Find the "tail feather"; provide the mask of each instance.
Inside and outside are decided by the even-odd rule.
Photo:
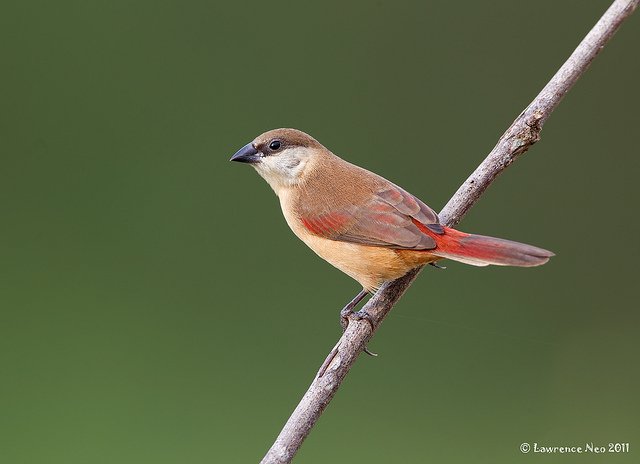
[[[473,234],[469,234],[445,227],[444,234],[429,233],[436,241],[437,247],[429,252],[434,255],[477,266],[497,265],[506,266],[533,267],[541,265],[547,262],[555,254],[547,250],[530,245],[503,239]]]

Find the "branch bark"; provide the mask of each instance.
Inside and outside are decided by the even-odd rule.
[[[630,16],[638,5],[640,0],[615,0],[612,4],[567,60],[532,102],[515,120],[498,141],[496,145],[486,158],[461,186],[439,214],[442,223],[448,226],[456,225],[501,172],[539,140],[542,127],[550,115],[604,46],[612,37],[625,19]],[[340,386],[343,380],[383,320],[420,272],[418,267],[396,281],[385,283],[363,308],[371,315],[372,323],[354,317],[350,318],[347,329],[327,357],[320,370],[272,446],[260,464],[281,464],[290,463],[304,440]]]

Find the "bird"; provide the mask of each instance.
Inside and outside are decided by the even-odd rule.
[[[229,160],[251,165],[270,186],[278,197],[285,220],[295,235],[320,257],[358,282],[363,288],[341,311],[342,322],[365,296],[376,291],[383,283],[397,279],[413,269],[426,264],[436,264],[439,260],[448,259],[476,266],[493,265],[527,267],[538,266],[547,262],[555,253],[530,245],[503,239],[467,233],[442,225],[436,212],[415,196],[385,178],[340,158],[307,133],[292,128],[280,128],[265,132],[238,150]]]

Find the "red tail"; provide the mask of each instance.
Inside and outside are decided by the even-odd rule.
[[[464,233],[444,226],[444,234],[436,234],[420,223],[416,223],[420,229],[435,239],[437,246],[434,250],[428,250],[431,254],[477,266],[495,265],[529,267],[543,265],[555,254],[547,250],[529,245],[508,240],[485,236]]]

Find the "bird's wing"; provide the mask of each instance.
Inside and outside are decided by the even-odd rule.
[[[394,184],[389,183],[373,195],[371,200],[363,205],[349,205],[339,208],[332,208],[319,215],[306,215],[301,218],[306,229],[313,234],[334,240],[399,249],[429,250],[436,247],[436,240],[420,230],[415,221],[437,234],[443,234],[443,229],[439,222],[437,214],[423,202]]]

